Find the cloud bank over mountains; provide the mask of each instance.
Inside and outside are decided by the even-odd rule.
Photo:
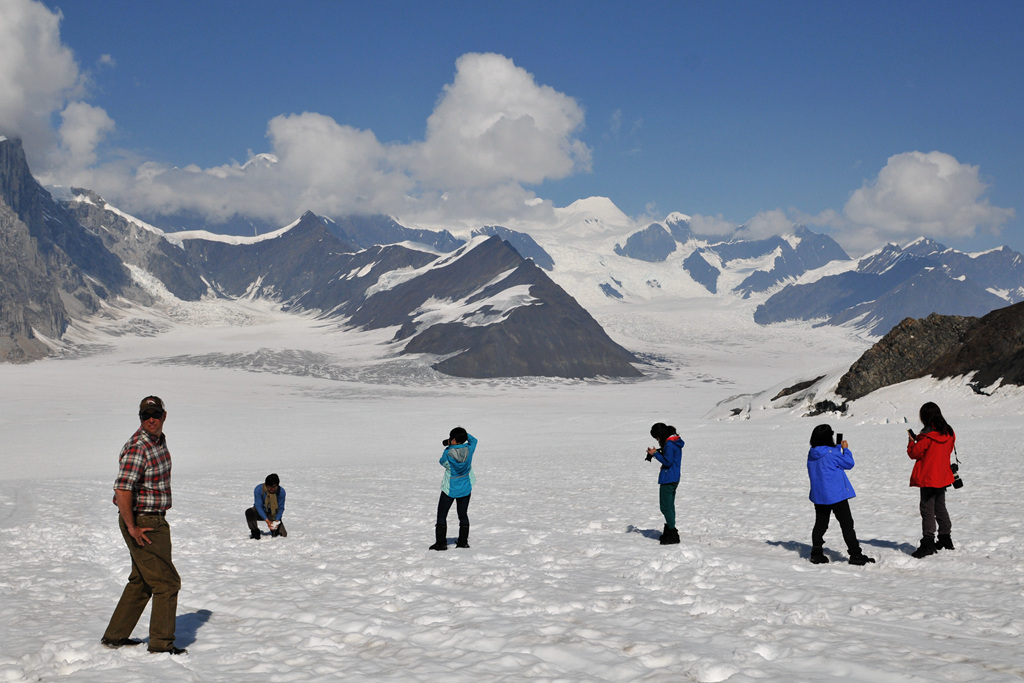
[[[61,15],[32,0],[0,0],[0,134],[21,137],[34,169],[46,184],[92,188],[113,203],[140,215],[193,211],[217,223],[239,213],[285,225],[308,209],[324,215],[380,213],[397,216],[408,224],[471,228],[487,224],[555,224],[554,204],[536,194],[539,185],[590,171],[594,152],[584,141],[585,111],[575,98],[542,83],[506,55],[473,52],[457,58],[453,80],[443,87],[420,140],[381,142],[372,130],[354,128],[317,111],[276,115],[267,123],[265,152],[214,167],[172,166],[134,151],[116,148],[116,117],[90,102],[90,75],[60,38]],[[887,240],[905,240],[921,234],[950,241],[983,232],[997,233],[1014,215],[1014,209],[991,206],[985,195],[988,187],[978,166],[962,163],[947,153],[911,151],[892,155],[884,168],[852,192],[844,208],[808,217],[797,208],[766,210],[739,226],[718,216],[692,216],[701,233],[754,238],[789,232],[794,222],[824,227],[851,252],[868,250]],[[95,68],[116,68],[115,56],[104,55]]]

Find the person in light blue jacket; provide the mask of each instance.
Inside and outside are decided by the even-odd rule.
[[[447,550],[447,517],[453,503],[455,502],[460,525],[457,548],[469,548],[468,540],[470,524],[468,516],[468,507],[475,478],[472,468],[473,455],[478,441],[461,426],[451,429],[449,438],[442,441],[445,449],[438,463],[445,468],[437,510],[437,519],[435,529],[435,542],[429,549],[441,551]]]
[[[848,551],[850,564],[863,565],[876,561],[862,553],[855,531],[849,500],[856,495],[845,471],[854,468],[852,453],[848,448],[848,442],[844,440],[837,446],[834,442],[832,429],[827,423],[814,428],[811,435],[807,466],[810,482],[810,499],[815,507],[815,522],[812,532],[812,547],[810,561],[815,564],[829,563],[829,559],[823,552],[824,535],[828,528],[833,513],[839,522]]]

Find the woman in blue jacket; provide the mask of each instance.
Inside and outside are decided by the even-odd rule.
[[[442,441],[445,448],[439,462],[445,469],[437,511],[437,520],[435,528],[435,543],[429,549],[443,551],[447,549],[447,516],[453,503],[455,503],[460,524],[457,548],[469,548],[468,539],[470,522],[468,516],[468,508],[475,476],[472,470],[472,460],[478,440],[461,427],[451,429],[449,438]]]
[[[659,449],[647,448],[647,461],[656,458],[661,465],[658,482],[660,486],[659,499],[661,511],[665,517],[666,523],[659,542],[663,545],[680,543],[675,517],[675,497],[681,474],[681,453],[684,443],[677,433],[675,427],[656,422],[651,428],[651,436],[659,442]]]
[[[845,439],[837,446],[833,439],[833,431],[829,425],[822,424],[814,428],[811,435],[807,466],[810,482],[810,499],[815,507],[815,522],[812,532],[812,549],[810,559],[813,564],[829,563],[829,558],[823,554],[824,535],[828,528],[830,517],[834,514],[840,524],[849,555],[849,564],[864,565],[876,561],[862,553],[855,531],[853,519],[848,500],[856,495],[845,471],[854,468],[854,461]]]

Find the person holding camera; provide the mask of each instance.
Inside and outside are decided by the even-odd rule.
[[[440,551],[447,550],[447,517],[453,503],[455,503],[459,520],[459,534],[456,548],[469,548],[468,540],[470,524],[468,516],[468,507],[475,478],[472,468],[473,455],[478,441],[462,427],[455,427],[450,432],[449,438],[441,442],[446,447],[438,463],[445,468],[437,510],[437,519],[435,529],[435,543],[428,549]]]
[[[955,549],[951,539],[951,522],[946,506],[945,498],[946,488],[954,483],[956,478],[951,466],[950,457],[954,450],[956,437],[954,431],[944,418],[938,405],[929,401],[920,408],[919,415],[923,428],[919,435],[908,429],[907,455],[915,461],[910,480],[910,487],[920,487],[920,512],[922,519],[922,538],[919,546],[911,555],[916,558],[922,558],[936,553],[938,549]],[[936,527],[938,531],[938,544],[935,540]]]
[[[656,458],[661,465],[658,481],[660,509],[665,518],[666,523],[660,539],[661,545],[678,544],[680,540],[676,526],[675,511],[675,497],[681,475],[681,451],[685,443],[677,433],[675,427],[660,423],[654,423],[649,434],[659,442],[659,448],[648,448],[646,459],[649,462]]]
[[[809,497],[815,508],[815,523],[812,529],[812,546],[810,561],[814,564],[828,563],[829,559],[823,552],[824,536],[833,514],[839,522],[849,555],[849,564],[858,565],[874,563],[874,559],[863,554],[855,530],[849,500],[856,495],[845,471],[853,468],[855,464],[847,443],[840,434],[836,435],[839,445],[833,441],[833,430],[828,424],[815,426],[811,436],[807,464],[810,486]]]

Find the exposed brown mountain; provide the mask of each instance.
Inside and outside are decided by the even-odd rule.
[[[925,376],[941,378],[973,374],[972,385],[979,391],[1000,380],[1005,384],[1024,385],[1024,303],[1018,303],[991,312],[980,318],[932,314],[923,319],[906,318],[859,358],[840,380],[835,392],[846,399],[854,400],[882,387]]]

